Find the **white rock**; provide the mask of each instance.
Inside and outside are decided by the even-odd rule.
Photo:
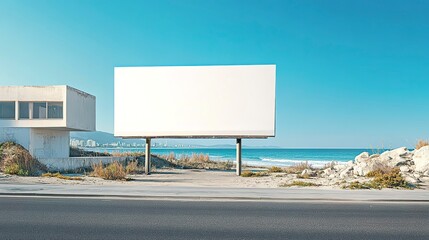
[[[380,159],[382,163],[387,164],[387,166],[394,167],[406,164],[407,161],[411,160],[413,155],[407,148],[403,147],[389,151],[385,151],[380,155]]]
[[[363,161],[364,161],[369,158],[369,153],[367,152],[362,152],[362,153],[355,157],[355,163],[359,163]]]
[[[351,170],[354,168],[352,167],[348,167],[346,168],[342,171],[341,172],[339,176],[342,180],[343,179],[350,176],[350,174],[351,176],[353,172]]]
[[[314,171],[310,169],[304,169],[301,174],[302,175],[306,174],[310,176],[312,176],[316,175]]]
[[[328,175],[328,176],[334,173],[335,171],[330,168],[326,168],[328,169],[323,170],[323,174]]]
[[[347,166],[345,165],[336,165],[333,167],[335,171],[340,171],[344,170]]]
[[[413,184],[419,183],[420,181],[414,177],[410,176],[405,176],[405,181],[406,181]]]
[[[426,146],[414,151],[413,161],[415,165],[415,171],[425,173],[423,172],[429,171],[429,146]]]
[[[329,179],[333,179],[337,177],[336,174],[332,174],[328,176]]]
[[[422,176],[420,174],[416,173],[414,173],[413,176],[414,178],[418,179]]]
[[[353,174],[359,176],[364,176],[364,172],[362,167],[360,166],[354,166],[353,169]]]
[[[410,170],[409,166],[403,165],[405,166],[401,166],[400,169],[401,172],[409,172]]]
[[[422,175],[427,176],[429,176],[429,170],[425,171]]]

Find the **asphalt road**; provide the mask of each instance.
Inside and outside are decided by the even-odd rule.
[[[422,203],[345,203],[335,202],[325,203],[307,202],[303,203],[293,202],[222,202],[198,201],[112,200],[71,198],[22,198],[0,197],[0,239],[170,239],[390,239],[429,239],[429,205]]]

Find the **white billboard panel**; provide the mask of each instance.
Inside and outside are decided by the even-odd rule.
[[[127,138],[164,137],[178,138],[183,137],[248,138],[260,138],[273,137],[275,133],[275,91],[276,65],[245,65],[243,66],[197,66],[151,67],[116,67],[114,75],[114,128],[115,136]]]

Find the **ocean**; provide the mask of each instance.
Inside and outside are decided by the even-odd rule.
[[[338,162],[340,164],[354,159],[359,154],[365,151],[372,153],[376,153],[370,149],[286,149],[282,148],[270,149],[246,148],[242,148],[242,159],[244,164],[248,164],[254,166],[289,166],[306,161],[316,167],[320,167],[327,163],[334,161]],[[229,160],[234,161],[236,154],[235,149],[231,148],[220,149],[218,148],[151,148],[151,154],[157,154],[166,155],[170,153],[174,153],[178,157],[183,154],[187,155],[198,154],[200,153],[209,155],[212,160],[226,161]],[[144,148],[87,148],[86,150],[101,152],[107,152],[111,153],[118,152],[144,152]]]

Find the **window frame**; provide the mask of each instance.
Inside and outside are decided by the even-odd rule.
[[[64,103],[61,101],[48,101],[50,102],[46,102],[47,110],[47,119],[64,119]],[[49,108],[50,104],[61,104],[61,117],[49,117]]]
[[[31,106],[33,102],[29,101],[18,101],[18,120],[28,120],[32,119],[32,111],[30,111],[32,107],[33,106]],[[28,117],[26,118],[22,118],[21,115],[21,103],[26,103],[28,106]]]
[[[16,118],[16,101],[0,101],[0,104],[5,103],[13,104],[13,117],[2,117],[0,112],[0,120],[15,120]]]

